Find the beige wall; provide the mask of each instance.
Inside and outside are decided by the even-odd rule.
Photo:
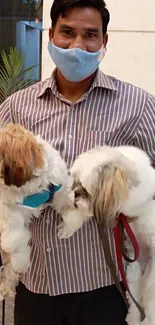
[[[107,5],[111,14],[111,22],[109,26],[109,37],[108,50],[106,56],[101,64],[101,69],[106,73],[141,87],[155,95],[155,0],[107,0]],[[49,14],[52,1],[46,0],[44,2],[43,22],[44,26],[43,39],[43,45],[42,58],[43,62],[42,67],[42,79],[48,78],[53,70],[54,65],[50,58],[47,50],[48,38],[48,28],[50,25],[50,21]]]

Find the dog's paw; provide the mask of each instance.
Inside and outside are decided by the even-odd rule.
[[[70,238],[74,233],[76,231],[70,228],[63,222],[62,222],[58,225],[57,229],[58,227],[58,238],[61,239],[65,239]]]
[[[42,213],[43,209],[42,210],[36,209],[33,211],[33,218],[35,218],[39,219]]]
[[[147,317],[146,320],[145,318],[143,322],[141,322],[141,325],[147,325],[151,324],[148,320]],[[155,323],[151,323],[153,324]]]
[[[14,298],[16,293],[15,288],[14,289],[11,287],[9,282],[7,281],[5,282],[0,285],[0,301],[2,301],[7,298]]]
[[[131,314],[129,318],[129,316],[126,317],[126,323],[129,325],[139,325],[144,324],[140,322],[140,318],[135,317],[137,318],[134,319]]]
[[[28,269],[30,265],[30,258],[29,251],[27,250],[24,252],[20,251],[22,252],[15,253],[10,256],[11,260],[11,264],[14,271],[14,272],[21,273],[25,273]]]

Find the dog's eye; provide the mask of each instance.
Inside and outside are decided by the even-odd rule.
[[[77,199],[81,196],[81,192],[79,190],[75,190],[74,192],[74,196],[76,200]]]

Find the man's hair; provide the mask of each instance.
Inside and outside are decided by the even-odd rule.
[[[106,7],[106,4],[104,0],[54,0],[53,4],[51,8],[50,16],[52,21],[52,27],[55,28],[59,15],[62,15],[62,17],[65,17],[65,13],[68,8],[77,7],[92,7],[97,9],[100,13],[102,18],[103,30],[103,34],[104,36],[107,32],[107,27],[110,20],[110,16],[109,12]]]

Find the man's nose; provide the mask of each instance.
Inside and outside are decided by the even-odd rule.
[[[70,48],[80,48],[82,50],[86,51],[86,46],[84,41],[81,36],[76,36],[72,41],[70,45]]]

